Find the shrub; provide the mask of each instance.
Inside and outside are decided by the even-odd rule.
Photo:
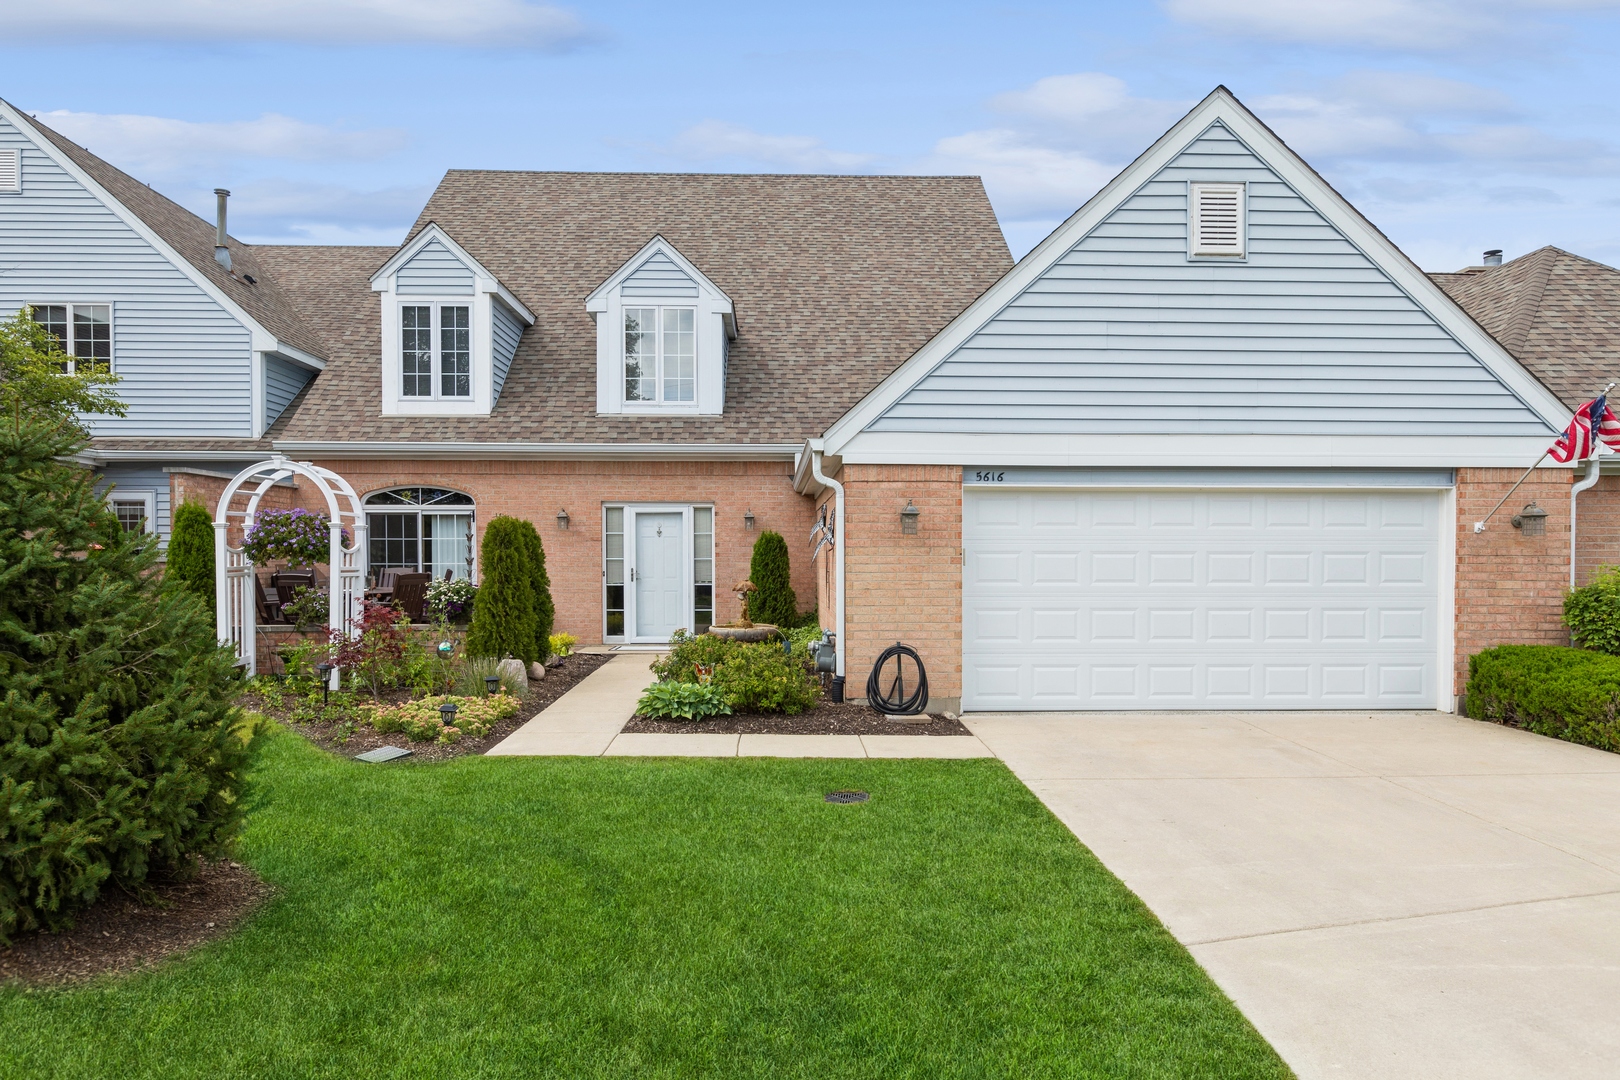
[[[549,585],[549,577],[546,568],[543,544],[533,523],[528,521],[522,521],[524,528],[520,531],[529,563],[533,591],[535,598],[534,644],[535,658],[543,662],[550,657],[550,641],[555,620],[555,608]]]
[[[1521,728],[1537,733],[1620,753],[1620,658],[1583,649],[1555,646],[1507,645],[1482,651],[1470,658],[1466,702],[1468,716]]]
[[[549,649],[551,654],[558,657],[565,657],[571,655],[573,647],[577,642],[576,636],[566,633],[555,633],[550,635],[549,642]]]
[[[435,740],[441,743],[453,743],[463,736],[478,738],[488,735],[497,723],[516,714],[520,704],[516,697],[502,693],[497,695],[469,697],[439,696],[422,698],[396,705],[365,704],[361,706],[362,715],[380,734],[403,733],[413,741]],[[441,709],[446,702],[456,704],[455,724],[447,726],[443,723]]]
[[[498,678],[501,692],[520,699],[524,696],[526,687],[521,677],[509,668],[503,672],[498,670],[500,661],[494,658],[476,657],[465,657],[455,664],[453,670],[454,676],[453,693],[464,696],[480,696],[487,692],[485,678],[491,676]]]
[[[424,608],[431,620],[449,622],[464,622],[470,616],[477,592],[477,586],[467,579],[435,579],[427,586]]]
[[[788,628],[798,624],[797,597],[792,589],[787,545],[781,534],[766,530],[757,539],[753,550],[749,578],[756,588],[747,599],[747,619]]]
[[[201,502],[186,499],[174,512],[164,574],[201,598],[211,609],[215,603],[215,539],[211,516]]]
[[[779,645],[774,643],[737,645],[737,651],[715,667],[711,683],[725,695],[726,700],[736,711],[797,714],[813,706],[820,694],[820,684],[808,674],[802,659],[786,656]]]
[[[716,685],[680,682],[657,682],[647,689],[638,702],[636,710],[639,715],[656,719],[702,720],[715,715],[730,714],[732,710],[723,692]]]
[[[285,559],[295,565],[310,565],[329,562],[329,517],[300,508],[289,510],[265,510],[258,512],[252,525],[245,530],[242,548],[247,557],[256,565],[262,565],[276,559]],[[350,540],[346,528],[342,533],[345,544]]]
[[[710,634],[690,635],[684,630],[678,630],[671,636],[669,652],[652,663],[650,669],[660,681],[672,681],[695,683],[700,681],[699,666],[710,669],[737,653],[742,647],[739,643]]]
[[[97,403],[109,377],[61,375],[48,333],[12,322],[0,326],[0,939],[34,927],[61,928],[108,886],[143,894],[151,877],[185,874],[196,857],[228,853],[242,825],[246,776],[256,740],[233,703],[242,686],[231,652],[215,641],[214,613],[188,590],[162,585],[150,536],[124,533],[96,490],[93,474],[70,461],[89,444],[73,413],[114,411]]]
[[[408,617],[385,604],[368,601],[363,606],[362,615],[356,627],[358,634],[354,639],[346,639],[337,631],[333,631],[332,662],[365,687],[374,699],[380,696],[381,691],[399,684],[404,675],[403,664],[406,656]]]
[[[1577,645],[1612,655],[1620,655],[1620,568],[1606,566],[1586,585],[1565,593],[1563,619]]]
[[[525,534],[534,532],[531,523],[505,515],[492,519],[486,527],[480,550],[482,580],[474,602],[473,616],[466,643],[468,655],[499,658],[511,655],[529,664],[539,659],[535,630],[538,617],[534,588],[535,578],[530,562],[528,541]]]
[[[330,612],[329,595],[325,589],[301,588],[294,592],[292,600],[282,604],[282,612],[293,624],[296,629],[303,631],[327,624]]]

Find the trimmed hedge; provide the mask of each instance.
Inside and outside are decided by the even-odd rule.
[[[1539,734],[1620,753],[1620,658],[1584,649],[1556,646],[1506,645],[1482,651],[1470,658],[1466,698],[1467,716],[1517,727]]]
[[[1613,655],[1620,654],[1620,569],[1605,566],[1587,585],[1566,592],[1563,608],[1563,621],[1570,630],[1575,645]]]

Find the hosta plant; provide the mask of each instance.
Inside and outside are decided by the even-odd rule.
[[[718,687],[708,684],[676,682],[658,682],[649,687],[638,702],[637,713],[645,717],[656,719],[702,720],[713,716],[730,714],[732,710],[724,694]]]

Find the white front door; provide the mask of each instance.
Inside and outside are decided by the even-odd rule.
[[[1434,708],[1443,673],[1438,659],[1441,636],[1451,631],[1441,620],[1440,496],[1432,491],[1008,490],[965,491],[963,609],[964,707],[979,710]]]
[[[688,600],[688,565],[685,540],[685,515],[679,511],[634,511],[634,637],[640,640],[667,640],[676,629],[689,628],[692,620]]]

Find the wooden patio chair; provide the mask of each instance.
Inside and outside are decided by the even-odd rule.
[[[310,571],[280,571],[271,574],[271,585],[283,602],[293,599],[297,590],[317,588],[317,583],[314,573]]]
[[[256,572],[253,576],[255,583],[255,597],[258,623],[262,624],[277,624],[285,622],[278,593],[273,587],[267,590],[262,580]]]
[[[395,608],[403,613],[413,622],[424,622],[424,609],[427,587],[432,575],[427,573],[401,573],[395,578],[392,603]]]

